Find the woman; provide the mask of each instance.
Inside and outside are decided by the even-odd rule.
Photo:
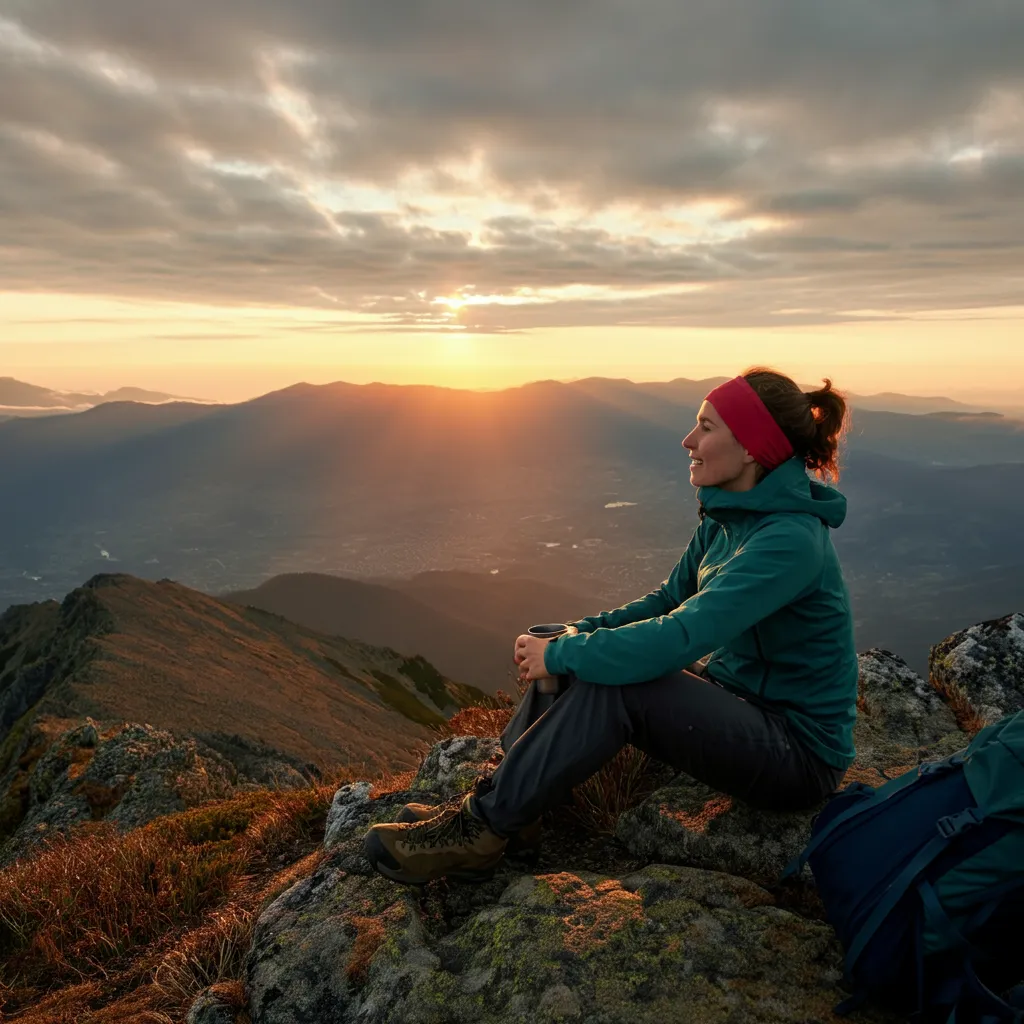
[[[710,391],[700,408],[695,427],[682,442],[691,457],[690,480],[697,488],[700,522],[677,566],[657,590],[620,608],[572,623],[576,630],[551,641],[522,634],[514,645],[521,676],[532,684],[501,739],[506,754],[490,780],[482,780],[456,804],[432,808],[409,805],[403,822],[373,826],[363,848],[375,869],[396,881],[417,884],[443,876],[471,879],[489,876],[510,840],[535,827],[538,819],[629,743],[718,790],[761,808],[781,810],[813,807],[836,789],[855,756],[852,733],[856,712],[858,668],[848,594],[829,532],[845,520],[846,500],[837,490],[807,475],[838,479],[837,447],[847,419],[846,402],[826,378],[824,388],[804,394],[790,378],[769,369],[754,368]],[[557,700],[538,694],[535,681],[554,676],[561,681]]]

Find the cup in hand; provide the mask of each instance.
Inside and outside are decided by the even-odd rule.
[[[548,623],[531,626],[527,631],[529,635],[547,639],[554,639],[568,632],[576,630],[565,623]],[[558,693],[558,679],[551,677],[536,680],[537,691],[541,693]]]

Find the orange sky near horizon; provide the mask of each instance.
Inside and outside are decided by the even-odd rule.
[[[837,386],[864,394],[885,391],[943,395],[968,401],[1024,405],[1024,310],[951,311],[936,317],[773,328],[599,327],[536,328],[518,333],[480,334],[418,330],[395,332],[373,317],[306,308],[211,306],[79,296],[0,293],[0,373],[52,388],[101,391],[131,385],[221,401],[240,401],[301,381],[324,383],[336,380],[498,389],[544,378],[567,379],[601,376],[646,380],[729,375],[755,363],[767,363],[810,385],[829,375]]]
[[[494,389],[538,380],[604,376],[646,380],[724,376],[763,363],[814,387],[826,376],[849,392],[939,395],[1024,416],[1024,175],[1024,15],[1006,4],[952,7],[937,19],[930,5],[838,5],[738,0],[732,5],[636,0],[583,5],[489,4],[427,0],[411,6],[316,0],[242,4],[229,0],[180,5],[174,19],[136,0],[52,0],[9,4],[0,15],[0,207],[0,374],[61,390],[105,391],[126,385],[233,403],[302,381],[394,382]]]

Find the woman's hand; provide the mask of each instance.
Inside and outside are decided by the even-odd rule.
[[[551,677],[544,664],[544,650],[551,640],[524,634],[516,638],[514,658],[515,662],[519,667],[519,678],[523,681],[528,681]]]
[[[514,661],[519,667],[519,678],[523,681],[530,681],[539,679],[552,678],[545,666],[544,659],[545,646],[552,640],[526,634],[517,637],[515,644]],[[567,631],[568,635],[576,634],[579,630],[574,626],[570,626]]]

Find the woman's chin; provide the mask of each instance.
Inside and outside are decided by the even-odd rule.
[[[690,466],[690,482],[694,487],[711,486],[715,486],[716,482],[713,476],[710,475],[706,466],[703,465],[699,466]]]

